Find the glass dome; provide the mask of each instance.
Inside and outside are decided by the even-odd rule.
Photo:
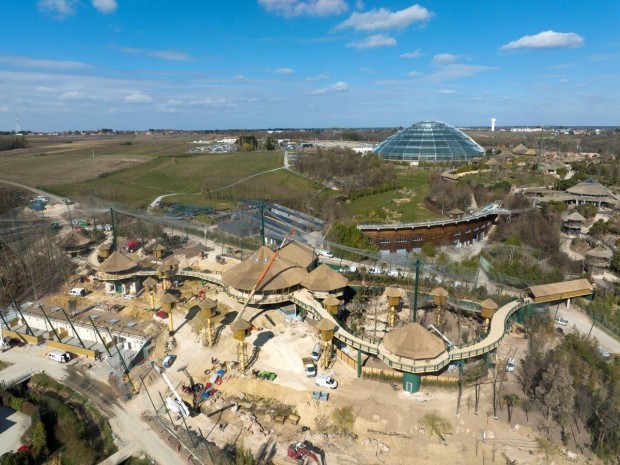
[[[461,131],[445,123],[434,121],[424,121],[415,124],[409,128],[404,129],[391,136],[376,147],[373,151],[385,159],[399,161],[435,161],[439,162],[454,161],[465,161],[485,155],[485,150],[467,135]]]

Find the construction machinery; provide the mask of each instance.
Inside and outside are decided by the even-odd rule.
[[[323,451],[313,446],[311,442],[307,441],[303,441],[299,442],[293,443],[288,446],[287,453],[288,458],[295,460],[299,465],[306,463],[306,459],[312,459],[316,465],[323,465]]]
[[[152,366],[163,378],[167,385],[168,385],[174,396],[175,397],[166,397],[165,402],[167,409],[175,412],[180,414],[183,418],[187,418],[190,416],[190,412],[187,406],[180,396],[176,390],[174,386],[170,381],[166,374],[157,366],[156,362],[152,361]]]

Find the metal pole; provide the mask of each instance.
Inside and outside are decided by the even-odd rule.
[[[96,335],[98,336],[102,343],[110,358],[112,355],[105,342],[98,330],[91,316],[89,316],[89,318],[94,328]]]
[[[39,304],[39,309],[40,309],[49,325],[50,325],[51,329],[58,340],[58,342],[62,342],[61,339],[55,329],[46,313],[45,313],[41,304]]]
[[[121,362],[125,370],[125,373],[128,374],[129,372],[129,370],[121,353],[116,344],[114,344],[114,348],[115,347],[118,354]],[[114,340],[112,335],[108,327],[104,328],[106,329],[112,341]]]
[[[72,322],[69,318],[69,317],[65,311],[61,306],[60,308],[62,311],[73,330],[74,334],[78,339],[80,343],[84,349],[87,349],[81,338],[75,328]]]
[[[176,430],[176,425],[175,425],[169,410],[161,393],[161,392],[158,391],[158,395],[159,394],[162,401],[163,407],[165,408],[166,412],[168,415],[171,423]]]
[[[419,275],[420,259],[418,258],[415,263],[416,270],[415,275],[414,295],[413,312],[413,322],[417,322],[418,295]]]
[[[148,391],[144,382],[144,377],[142,376],[141,375],[140,379],[142,386],[148,397],[154,409],[155,414],[157,414],[158,411]]]
[[[13,298],[13,303],[17,311],[20,315],[22,320],[31,336],[35,337],[34,333],[27,322],[22,313],[20,308],[17,304]]]
[[[112,252],[116,251],[117,249],[116,228],[114,216],[114,211],[112,207],[110,209],[112,232],[113,239],[111,248]]]
[[[66,206],[68,211],[69,221],[70,227],[73,232],[74,228],[74,227],[72,218],[68,201],[66,198],[64,202]]]
[[[261,221],[261,233],[262,241],[261,245],[265,245],[265,231],[264,212],[264,204],[261,203],[260,205]]]

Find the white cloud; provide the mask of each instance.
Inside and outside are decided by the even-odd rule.
[[[322,73],[314,76],[311,76],[304,78],[308,81],[314,81],[325,80],[329,78],[330,77],[326,74]]]
[[[378,34],[370,36],[358,41],[354,41],[347,44],[347,47],[357,48],[358,49],[364,49],[382,47],[388,46],[392,47],[396,45],[397,41],[393,38],[382,34]]]
[[[444,54],[438,54],[434,55],[431,61],[431,65],[434,66],[441,66],[453,63],[458,60],[458,56],[452,54],[446,53],[442,53]]]
[[[336,93],[347,92],[349,89],[349,85],[343,81],[339,81],[339,82],[323,88],[316,89],[308,93],[312,95],[323,95],[327,94]]]
[[[81,100],[88,99],[89,97],[85,92],[77,91],[71,91],[63,94],[58,97],[59,100]]]
[[[38,7],[40,11],[44,13],[49,14],[59,19],[75,14],[75,0],[40,0],[38,3]]]
[[[234,77],[233,80],[238,81],[247,82],[248,80],[248,78],[246,76],[242,75],[238,75]]]
[[[359,10],[365,9],[364,8],[364,2],[361,0],[357,0],[355,4],[355,8]]]
[[[290,68],[280,68],[273,71],[275,74],[290,75],[294,74],[294,70]]]
[[[80,69],[89,68],[90,66],[84,63],[73,61],[54,60],[42,59],[36,59],[20,56],[12,56],[0,55],[0,63],[4,63],[12,66],[21,67],[43,68],[50,69]]]
[[[416,71],[412,71],[408,73],[407,72],[407,76],[411,78],[416,78],[421,76],[421,73]]]
[[[125,97],[125,102],[130,103],[149,103],[153,101],[152,97],[146,94],[142,93],[135,93]]]
[[[195,59],[193,57],[183,52],[167,50],[149,50],[137,48],[129,47],[120,47],[120,49],[123,53],[141,55],[164,60],[169,61],[192,61]]]
[[[35,88],[35,92],[42,94],[53,94],[57,92],[57,90],[51,87],[43,86],[39,86]]]
[[[434,93],[439,94],[455,94],[456,92],[455,90],[449,89],[440,89],[442,90],[438,90]]]
[[[309,16],[321,17],[342,14],[348,10],[348,5],[345,0],[258,0],[259,5],[269,12],[286,17]]]
[[[0,108],[0,112],[9,112],[9,110],[10,110],[8,106],[3,106],[1,107]]]
[[[393,12],[385,8],[374,9],[368,12],[362,13],[354,13],[345,21],[338,25],[336,29],[340,29],[351,28],[360,31],[373,31],[405,28],[414,23],[419,22],[426,22],[434,15],[425,8],[416,4],[405,9]]]
[[[582,46],[585,40],[579,35],[573,32],[565,33],[556,32],[552,30],[547,30],[534,35],[527,35],[517,40],[508,43],[502,46],[501,49],[542,49],[565,48],[576,48]]]
[[[454,64],[449,64],[440,68],[437,72],[433,73],[431,77],[441,79],[456,79],[473,76],[481,72],[495,70],[495,67],[473,65],[469,65],[458,63],[452,63]]]
[[[408,52],[400,55],[401,58],[411,59],[414,58],[418,58],[424,55],[419,49],[413,52]]]
[[[92,4],[94,8],[98,11],[103,14],[108,14],[113,12],[117,9],[117,5],[116,0],[92,0]]]
[[[169,99],[167,103],[169,104],[167,105],[180,105],[184,103],[182,100],[174,99]]]

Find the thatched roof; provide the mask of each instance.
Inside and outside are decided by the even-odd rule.
[[[578,195],[584,195],[598,197],[609,197],[616,198],[615,194],[608,189],[608,188],[592,179],[590,179],[583,182],[581,182],[567,189],[566,188],[566,192],[571,194]]]
[[[336,306],[340,305],[341,301],[341,300],[336,297],[332,295],[328,295],[323,301],[323,305],[326,306]]]
[[[440,338],[432,334],[418,323],[410,323],[402,327],[393,330],[386,334],[383,340],[385,348],[396,355],[413,359],[431,359],[436,357],[445,351],[445,344]]]
[[[152,287],[157,285],[158,283],[158,281],[154,279],[155,278],[149,276],[149,277],[146,278],[143,283],[142,283],[144,287]]]
[[[606,247],[600,245],[586,252],[586,256],[592,258],[611,259],[613,256],[613,252],[609,249]]]
[[[395,286],[390,286],[388,287],[387,287],[384,293],[385,296],[389,298],[392,297],[402,297],[404,296],[404,292],[402,289]]]
[[[246,260],[230,268],[222,274],[222,280],[223,284],[235,289],[248,292],[252,290],[267,265],[275,253],[266,246],[262,246]],[[307,275],[305,268],[286,259],[279,254],[266,274],[257,292],[273,291],[284,290],[299,285]]]
[[[322,318],[315,326],[315,328],[320,331],[331,331],[333,330],[338,326],[328,319]]]
[[[100,272],[111,273],[125,273],[135,269],[138,267],[138,264],[133,261],[119,252],[115,251],[100,265],[99,270]]]
[[[491,309],[494,310],[498,308],[499,306],[496,302],[489,298],[487,298],[487,299],[480,303],[481,308]]]
[[[304,268],[308,268],[312,264],[316,257],[313,249],[297,241],[293,240],[285,244],[282,248],[279,255],[281,257]]]
[[[88,246],[92,241],[79,233],[75,231],[71,231],[60,239],[59,244],[61,248],[69,249],[76,248],[82,248]]]
[[[230,325],[230,329],[233,331],[244,331],[249,329],[253,326],[248,321],[242,318],[240,318],[236,320]]]
[[[109,243],[104,243],[100,245],[99,248],[100,251],[109,251],[112,247],[113,246]]]
[[[581,279],[573,280],[564,282],[530,286],[528,290],[534,298],[543,298],[549,296],[555,296],[569,293],[580,292],[590,292],[593,290],[593,286],[588,279],[583,278]]]
[[[524,155],[531,156],[535,156],[539,153],[538,152],[536,149],[530,148],[532,149],[528,149],[524,154]]]
[[[170,257],[164,261],[163,262],[162,264],[167,266],[169,269],[169,267],[178,266],[180,262],[174,257]]]
[[[439,287],[434,289],[428,294],[435,296],[444,297],[445,297],[449,295],[448,291],[447,291],[443,288]]]
[[[348,279],[338,272],[334,270],[326,264],[322,264],[307,275],[300,284],[311,291],[320,292],[328,292],[344,288],[348,285]]]
[[[584,223],[586,220],[581,214],[576,211],[573,211],[570,215],[566,216],[565,220],[569,221],[580,222]]]
[[[494,158],[490,158],[489,160],[485,162],[486,165],[490,167],[496,166],[500,166],[500,162],[496,159]]]
[[[217,307],[217,302],[205,297],[201,303],[200,301],[199,308],[202,309],[213,309]]]
[[[178,300],[178,298],[174,295],[170,293],[166,292],[160,299],[160,302],[169,304],[176,303]]]
[[[156,243],[153,248],[152,250],[155,251],[164,251],[167,249],[164,246],[158,243]]]
[[[451,215],[463,215],[464,213],[463,211],[457,208],[455,208],[448,213]]]
[[[520,144],[512,150],[512,153],[515,154],[519,155],[524,154],[527,152],[528,148],[522,144]]]

